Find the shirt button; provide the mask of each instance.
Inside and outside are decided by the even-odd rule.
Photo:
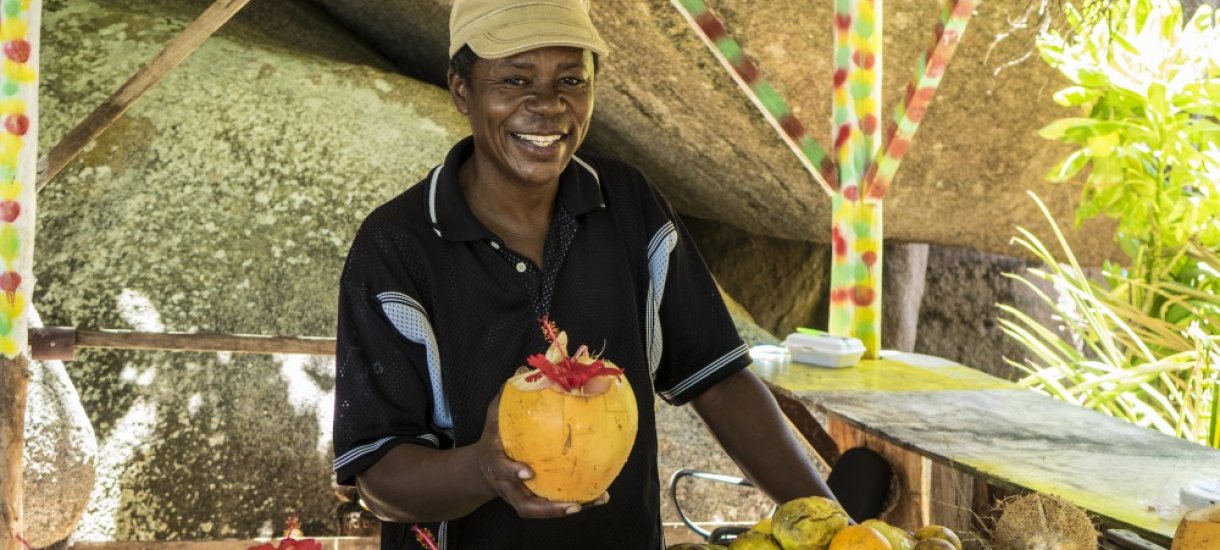
[[[490,246],[494,249],[499,251],[501,247],[499,243],[493,240],[494,241],[490,241]]]
[[[523,262],[519,262],[516,264],[516,268],[519,273],[524,273],[527,269],[527,265]]]

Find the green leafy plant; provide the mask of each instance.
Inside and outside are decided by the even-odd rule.
[[[1011,305],[999,305],[1004,315],[998,320],[1002,330],[1030,352],[1022,362],[1008,360],[1011,365],[1029,374],[1020,383],[1065,400],[1172,435],[1220,447],[1220,435],[1217,431],[1217,387],[1220,382],[1220,336],[1206,334],[1197,320],[1184,327],[1143,311],[1129,302],[1126,290],[1095,278],[1079,265],[1067,242],[1045,206],[1034,197],[1055,233],[1061,258],[1030,232],[1019,227],[1020,237],[1013,240],[1046,264],[1046,269],[1030,269],[1027,275],[1005,274],[1027,286],[1035,296],[1054,311],[1058,326],[1049,327]],[[1153,283],[1145,287],[1146,292],[1169,300],[1178,299],[1174,283]],[[1211,295],[1204,299],[1213,307],[1220,307],[1220,299]],[[1213,257],[1209,267],[1220,270],[1220,259]]]
[[[1220,126],[1220,26],[1213,11],[1204,5],[1186,22],[1177,0],[1123,0],[1064,6],[1071,34],[1047,31],[1038,38],[1041,56],[1073,83],[1053,96],[1058,104],[1079,109],[1081,115],[1057,120],[1040,130],[1040,135],[1075,147],[1047,176],[1053,182],[1079,181],[1083,189],[1076,222],[1099,216],[1117,219],[1116,239],[1127,257],[1123,263],[1106,262],[1099,276],[1090,277],[1080,266],[1052,220],[1062,258],[1023,228],[1015,241],[1048,265],[1024,275],[1008,275],[1028,285],[1055,313],[1057,326],[1046,326],[1012,306],[1002,306],[1001,328],[1030,352],[1028,358],[1011,364],[1030,373],[1021,383],[1053,395],[1164,432],[1218,447],[1220,332]]]
[[[1185,25],[1178,0],[1121,0],[1117,2],[1090,2],[1079,8],[1069,4],[1064,8],[1073,34],[1043,33],[1038,44],[1042,57],[1074,84],[1054,94],[1056,103],[1080,109],[1085,116],[1058,119],[1040,130],[1041,136],[1077,146],[1046,175],[1053,182],[1067,182],[1087,170],[1076,221],[1104,215],[1118,220],[1116,238],[1131,262],[1123,275],[1147,282],[1173,279],[1184,285],[1214,294],[1220,290],[1220,274],[1198,271],[1198,251],[1220,251],[1220,125],[1215,121],[1220,113],[1220,27],[1211,8],[1203,5]],[[1163,305],[1159,296],[1133,284],[1131,301],[1150,314]],[[1183,318],[1183,310],[1165,312]]]

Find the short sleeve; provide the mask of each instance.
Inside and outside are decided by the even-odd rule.
[[[648,338],[650,361],[657,361],[654,383],[657,394],[673,405],[685,404],[713,385],[748,366],[751,362],[746,345],[739,335],[712,276],[688,232],[662,196],[653,189],[656,204],[665,218],[650,239],[648,253],[650,284],[646,314],[652,319]]]
[[[338,484],[352,485],[357,474],[371,466],[396,444],[413,443],[439,448],[448,446],[449,437],[434,422],[428,363],[430,329],[425,308],[421,305],[394,239],[367,223],[359,231],[347,259],[341,279],[338,309],[334,427],[334,469]]]

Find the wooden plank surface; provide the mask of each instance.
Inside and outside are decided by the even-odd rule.
[[[1011,383],[947,361],[910,354],[891,354],[880,360],[845,369],[829,369],[798,365],[756,365],[754,370],[771,383],[789,390],[813,408],[856,429],[1000,487],[1058,495],[1091,512],[1110,525],[1128,528],[1156,542],[1167,543],[1179,520],[1178,489],[1187,482],[1200,479],[1220,479],[1220,451],[1171,437],[1021,388]]]
[[[817,406],[863,431],[881,436],[898,445],[999,485],[1057,495],[1119,526],[1129,528],[1156,541],[1167,542],[1180,519],[1177,490],[1187,482],[1200,479],[1220,479],[1220,451],[1175,438],[1032,392],[999,390],[954,390],[950,391],[873,394],[851,392],[822,396]]]
[[[858,366],[845,368],[824,368],[798,364],[770,365],[756,361],[753,370],[772,384],[799,395],[807,393],[816,394],[844,391],[886,392],[985,389],[1009,389],[1023,391],[1015,384],[958,364],[929,356],[885,352],[882,359],[861,361]]]

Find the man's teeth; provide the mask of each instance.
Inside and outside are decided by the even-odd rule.
[[[517,137],[540,147],[546,147],[551,145],[562,138],[562,135],[549,135],[545,136],[541,135],[517,134],[513,134]]]

